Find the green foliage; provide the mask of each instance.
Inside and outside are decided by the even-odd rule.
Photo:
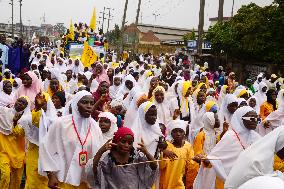
[[[182,38],[183,38],[185,46],[187,46],[187,42],[190,40],[195,40],[196,38],[196,34],[195,36],[194,28],[191,32],[184,34]]]
[[[108,33],[107,34],[109,43],[117,47],[118,48],[121,43],[121,31],[118,25],[115,25],[115,26],[114,30],[113,30]]]
[[[52,27],[54,28],[54,31],[56,31],[61,35],[66,34],[64,33],[68,30],[67,29],[64,25],[63,23],[58,23]]]
[[[241,59],[251,60],[255,60],[274,63],[283,63],[284,59],[284,40],[283,36],[284,26],[284,16],[283,11],[276,3],[262,8],[253,3],[242,7],[234,17],[229,21],[225,23],[218,23],[209,29],[206,38],[211,41],[213,50],[218,53],[222,50],[230,56]],[[284,0],[276,0],[280,2]]]

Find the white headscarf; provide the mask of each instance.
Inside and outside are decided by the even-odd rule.
[[[278,177],[264,176],[259,176],[247,181],[247,182],[240,186],[238,189],[269,189],[267,188],[276,189],[283,189],[284,183],[284,181]]]
[[[205,154],[209,154],[214,147],[215,147],[216,143],[216,136],[214,128],[215,124],[215,120],[214,113],[212,112],[206,112],[203,116],[202,120],[203,120],[204,127],[203,130],[205,134],[205,138],[203,150]]]
[[[131,81],[133,84],[133,88],[131,90],[134,88],[135,88],[136,84],[136,81],[134,77],[130,74],[128,75],[124,78],[123,86],[122,84],[118,92],[117,93],[116,98],[124,98],[124,96],[125,94],[130,92],[130,90],[126,87],[125,82],[127,81]]]
[[[227,94],[224,99],[221,106],[220,111],[220,115],[219,119],[222,126],[225,121],[226,118],[226,122],[230,124],[232,115],[228,110],[227,107],[228,105],[234,102],[237,102],[238,104],[238,100],[236,96],[232,94]]]
[[[255,96],[251,96],[253,97],[250,97],[247,101],[248,106],[251,99],[255,99],[256,103],[255,107],[252,107],[256,112],[259,116],[260,110],[260,104],[259,106],[258,101]]]
[[[9,95],[5,93],[3,87],[4,89],[4,82],[9,82],[9,80],[4,80],[6,81],[1,81],[0,84],[0,106],[9,106],[11,107],[14,103],[14,93],[12,89],[12,91],[10,95]]]
[[[0,132],[5,135],[10,135],[13,131],[13,120],[15,113],[16,115],[16,111],[14,108],[0,107]],[[32,118],[30,108],[30,101],[25,98],[28,102],[28,103],[27,107],[23,110],[23,113],[21,117],[18,121],[18,125],[23,128],[24,125],[32,121]]]
[[[168,122],[171,120],[170,107],[169,102],[168,104],[168,99],[166,99],[166,93],[165,89],[161,86],[159,86],[155,88],[152,93],[153,98],[153,102],[157,108],[157,114],[159,123],[162,123],[167,126]],[[158,103],[155,98],[155,93],[158,92],[158,91],[163,93],[164,95],[164,101],[162,103]]]
[[[108,112],[101,112],[98,116],[98,118],[106,118],[111,121],[111,126],[109,130],[110,131],[106,131],[108,132],[102,134],[103,136],[104,141],[103,143],[107,142],[108,140],[113,138],[114,133],[118,130],[117,123],[117,119],[112,113]]]
[[[265,87],[267,87],[267,91],[268,89],[268,87],[266,83],[265,82],[261,82],[259,85],[259,89],[258,92],[256,92],[254,96],[255,96],[258,101],[258,104],[261,106],[267,99],[266,93],[265,93],[261,90]]]
[[[265,136],[256,142],[244,151],[239,157],[231,171],[227,179],[225,184],[225,188],[232,189],[237,189],[241,185],[251,179],[260,176],[276,176],[274,177],[280,176],[284,179],[283,173],[278,172],[274,172],[273,168],[274,160],[274,155],[284,147],[284,127],[281,126]]]
[[[163,136],[158,123],[157,120],[154,125],[151,125],[146,122],[145,117],[146,114],[150,108],[155,106],[154,104],[148,101],[140,105],[140,106],[138,110],[138,115],[135,120],[133,124],[127,126],[134,132],[135,136],[135,144],[137,147],[137,143],[141,143],[142,139],[144,142],[144,144],[150,154],[154,156],[155,153],[157,148],[157,140],[158,142],[160,136]]]
[[[111,86],[110,86],[109,90],[110,98],[114,99],[116,96],[118,92],[118,91],[122,85],[121,83],[119,86],[114,85],[114,81],[115,78],[119,78],[121,81],[122,77],[121,75],[115,75],[113,78],[113,85]]]
[[[172,141],[173,139],[171,134],[173,130],[178,128],[183,130],[186,134],[186,128],[188,123],[186,121],[180,120],[171,120],[168,125],[167,129],[168,133],[167,131],[168,134],[166,139],[169,141]]]

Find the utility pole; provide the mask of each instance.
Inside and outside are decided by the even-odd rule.
[[[202,50],[203,36],[204,19],[204,14],[205,4],[205,0],[200,0],[200,4],[199,17],[198,34],[198,43],[197,41],[198,45],[197,43],[198,47],[197,52],[200,56],[202,54]]]
[[[233,17],[234,13],[234,0],[233,0],[232,4],[231,17]]]
[[[20,6],[20,37],[23,38],[23,31],[22,18],[22,0],[19,0]]]
[[[139,43],[139,39],[138,26],[139,16],[141,8],[141,1],[143,0],[139,0],[138,3],[137,13],[136,17],[135,26],[137,29],[135,33],[135,37],[134,42],[135,46],[134,44],[134,53],[136,53],[138,44]]]
[[[107,34],[109,32],[110,22],[110,20],[113,20],[110,18],[114,17],[111,15],[111,10],[113,10],[115,9],[107,8],[109,11],[107,21],[108,19],[107,28]]]
[[[223,22],[223,14],[224,0],[219,0],[219,4],[218,17],[218,22]]]
[[[127,10],[128,4],[128,0],[125,0],[124,12],[122,21],[121,32],[121,38],[122,42],[121,47],[122,47],[121,52],[123,51],[124,43],[124,33],[125,25]]]
[[[14,38],[14,0],[10,0],[12,1],[9,3],[12,7],[12,18],[11,16],[12,22],[12,38]]]
[[[104,22],[106,18],[105,17],[106,12],[105,14],[106,7],[104,7],[103,12],[100,12],[102,15],[103,16],[98,18],[102,18],[102,32],[104,29]]]

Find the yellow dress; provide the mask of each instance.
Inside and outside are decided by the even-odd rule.
[[[39,148],[38,146],[34,144],[29,142],[27,155],[26,164],[26,182],[25,189],[48,189],[48,178],[40,175],[38,173],[38,164],[39,152]],[[36,111],[33,110],[32,113],[32,122],[34,126],[39,127],[39,123],[41,114],[41,110],[36,112]]]
[[[3,189],[19,189],[20,187],[24,165],[25,151],[25,143],[24,130],[17,125],[13,128],[13,132],[9,135],[5,135],[1,133],[0,134],[0,188]]]
[[[282,160],[276,155],[275,154],[274,161],[274,168],[275,172],[276,170],[280,171],[284,173],[284,160]]]
[[[169,161],[162,161],[160,164],[160,174],[161,172],[160,181],[160,189],[184,189],[185,185],[183,180],[185,175],[186,181],[186,188],[191,188],[197,173],[196,168],[196,163],[192,160],[191,160],[194,156],[194,152],[192,147],[190,143],[186,142],[182,148],[176,148],[172,143],[168,142],[167,141],[168,145],[167,150],[174,152],[174,153],[178,156],[179,160]]]

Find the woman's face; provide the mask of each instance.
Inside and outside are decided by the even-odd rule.
[[[109,131],[111,126],[111,121],[108,119],[104,117],[101,117],[99,120],[99,126],[101,129],[102,133],[105,133]]]
[[[162,103],[164,100],[164,93],[161,91],[157,91],[155,94],[155,99],[158,103]]]
[[[119,86],[121,83],[121,79],[119,77],[115,77],[117,78],[114,78],[114,84],[115,86]]]
[[[231,113],[232,114],[237,110],[238,106],[238,102],[234,102],[229,104],[228,104],[227,108],[230,114]]]
[[[107,70],[107,74],[110,78],[111,77],[114,75],[114,70],[110,68],[110,69]]]
[[[276,101],[277,97],[277,95],[275,91],[270,94],[272,95],[270,95],[272,100],[275,101]]]
[[[220,126],[220,121],[218,117],[218,114],[216,113],[214,113],[215,123],[214,128],[219,128]]]
[[[148,124],[153,125],[156,123],[157,117],[157,108],[155,106],[151,106],[153,107],[149,108],[145,115],[145,120]]]
[[[184,139],[185,133],[183,129],[177,128],[175,129],[173,129],[171,133],[172,137],[173,137],[174,141],[182,141]]]
[[[53,92],[57,92],[59,89],[59,81],[56,79],[52,79],[50,82],[50,88],[52,91]]]
[[[249,106],[253,108],[256,106],[256,99],[252,98],[249,100]]]
[[[27,74],[25,74],[22,81],[22,84],[27,88],[31,87],[32,83],[32,78]]]
[[[122,138],[120,140],[117,144],[116,148],[118,152],[123,154],[130,153],[133,148],[133,145],[134,139],[131,135],[127,135]]]
[[[100,65],[97,65],[96,68],[96,74],[101,74],[103,69],[104,68]]]
[[[198,82],[198,80],[193,80],[192,82],[192,86],[195,87],[197,86]]]
[[[152,87],[156,86],[154,87],[158,86],[159,82],[159,78],[157,77],[153,77],[150,82],[150,86],[154,86]]]
[[[197,96],[197,103],[200,105],[204,103],[205,103],[206,97],[205,93],[204,93],[200,91]]]
[[[205,84],[203,84],[200,88],[201,91],[205,93],[207,92],[207,89]]]
[[[22,97],[18,99],[17,100],[15,103],[14,107],[17,112],[21,112],[22,111],[27,107],[28,103],[26,99]]]
[[[262,88],[262,92],[265,93],[267,92],[267,87],[266,86]]]
[[[103,94],[107,94],[109,91],[109,84],[106,82],[102,82],[100,86],[100,93]]]
[[[8,81],[3,81],[3,90],[6,94],[10,95],[12,92],[12,86],[11,82],[7,80]]]
[[[257,126],[258,122],[257,120],[258,116],[256,112],[252,111],[247,113],[242,117],[242,120],[245,127],[249,130],[255,130]],[[248,118],[251,120],[244,119],[244,117]]]
[[[240,97],[245,99],[246,100],[250,99],[249,98],[249,94],[247,93],[246,93],[241,96]]]
[[[125,85],[129,91],[130,90],[133,88],[133,82],[129,80],[128,80],[126,82],[125,80]]]
[[[93,111],[94,104],[95,104],[94,100],[92,96],[84,96],[84,97],[80,99],[77,105],[78,106],[78,110],[81,116],[85,118],[89,118],[91,115]]]
[[[52,97],[52,101],[56,109],[58,109],[62,108],[61,102],[59,98],[57,97],[59,96],[53,95]]]

